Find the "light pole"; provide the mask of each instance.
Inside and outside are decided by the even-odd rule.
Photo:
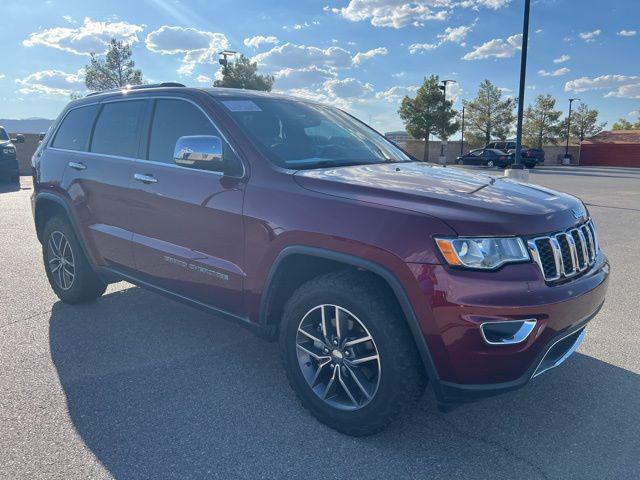
[[[441,145],[440,163],[446,165],[446,143],[445,136],[447,121],[445,114],[446,110],[446,88],[448,83],[457,83],[457,81],[448,79],[441,81],[442,85],[438,87],[443,91],[443,117]]]
[[[568,149],[569,151],[570,131],[570,127],[572,108],[572,103],[575,101],[580,101],[580,99],[578,98],[570,98],[569,101],[569,110],[567,124],[567,134],[565,152],[565,158],[569,158]]]
[[[228,61],[228,57],[232,57],[233,56],[238,52],[234,51],[228,50],[224,50],[220,52],[219,53],[219,54],[222,58],[219,59],[219,65],[220,63],[223,67],[223,75],[227,74]]]
[[[520,78],[518,104],[517,126],[516,143],[516,148],[514,162],[511,167],[513,169],[523,169],[521,162],[523,112],[525,91],[526,67],[528,42],[530,5],[530,0],[525,0],[525,5],[523,25],[523,33],[522,44],[521,61]]]
[[[464,137],[465,117],[465,106],[463,103],[462,112],[461,133],[461,135],[460,156],[463,156],[464,152]]]

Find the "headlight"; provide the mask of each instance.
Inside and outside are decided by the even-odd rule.
[[[477,269],[494,269],[504,264],[528,261],[530,257],[522,239],[514,237],[502,238],[481,238],[460,237],[456,238],[435,238],[436,243],[443,256],[449,265]]]
[[[15,149],[11,147],[6,147],[8,148],[3,148],[3,153],[7,154],[11,154],[15,153]]]

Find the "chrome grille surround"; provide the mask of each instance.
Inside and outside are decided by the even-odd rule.
[[[567,230],[537,237],[527,240],[527,244],[533,260],[539,267],[546,282],[553,282],[571,278],[583,272],[594,264],[599,250],[599,245],[597,239],[597,233],[594,222],[590,219],[581,225]]]

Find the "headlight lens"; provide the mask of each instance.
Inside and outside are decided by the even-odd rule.
[[[531,259],[522,239],[516,237],[498,238],[483,238],[459,237],[457,238],[436,238],[436,243],[443,256],[449,265],[477,269],[493,269],[505,264],[526,261]]]

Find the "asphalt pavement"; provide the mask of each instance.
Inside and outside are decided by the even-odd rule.
[[[281,368],[277,345],[260,340],[242,328],[125,283],[114,284],[96,303],[80,306],[62,305],[48,286],[30,212],[31,180],[23,178],[20,190],[0,184],[0,479],[91,479],[294,478],[351,480],[358,478],[625,479],[640,478],[640,191],[640,169],[559,167],[535,169],[529,181],[581,196],[598,225],[602,248],[613,265],[609,294],[601,313],[590,323],[584,344],[565,364],[535,379],[524,389],[463,406],[449,413],[438,413],[432,393],[428,391],[416,409],[379,435],[352,439],[321,425],[303,409],[290,389]]]

